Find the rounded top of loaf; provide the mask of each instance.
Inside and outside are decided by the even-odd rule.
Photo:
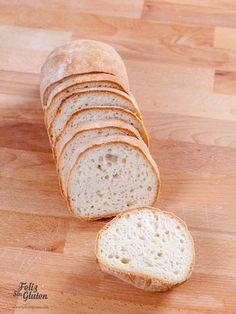
[[[105,43],[93,40],[76,40],[68,43],[53,50],[49,55],[41,69],[41,78],[40,91],[42,98],[47,88],[54,83],[58,82],[67,77],[80,74],[103,73],[111,74],[120,79],[121,83],[128,87],[128,79],[125,66],[120,56],[113,47]]]

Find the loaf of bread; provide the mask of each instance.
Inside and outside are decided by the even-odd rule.
[[[96,254],[97,260],[102,270],[139,288],[151,291],[165,291],[184,282],[190,277],[194,265],[195,255],[193,241],[185,223],[179,218],[171,213],[162,211],[158,209],[145,206],[135,209],[128,210],[120,214],[110,222],[102,228],[98,235],[96,243]]]
[[[68,173],[67,186],[67,200],[70,208],[74,215],[83,219],[95,219],[113,216],[117,214],[121,211],[132,207],[155,204],[157,199],[160,186],[159,172],[156,164],[152,158],[146,145],[142,141],[132,137],[117,135],[114,136],[100,137],[83,145],[74,153],[74,157],[71,162],[72,166]]]

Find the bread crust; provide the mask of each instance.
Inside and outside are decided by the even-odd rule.
[[[95,252],[96,260],[100,267],[102,271],[106,272],[126,282],[131,284],[136,287],[142,289],[149,291],[154,291],[163,292],[180,285],[187,281],[191,275],[195,264],[195,252],[193,239],[191,235],[185,222],[180,218],[173,213],[160,210],[151,206],[144,206],[136,208],[128,209],[120,213],[102,228],[97,235],[95,247]],[[148,209],[152,211],[158,211],[178,220],[183,226],[191,241],[192,245],[192,261],[189,268],[188,272],[183,280],[179,281],[172,281],[165,280],[141,273],[133,272],[129,272],[118,268],[113,266],[108,265],[102,261],[99,255],[99,241],[102,233],[112,224],[122,216],[134,211],[140,211],[144,209]]]
[[[96,83],[111,83],[115,85],[116,85],[116,89],[122,91],[126,93],[129,93],[129,91],[126,91],[122,84],[114,75],[101,73],[97,74],[93,74],[83,75],[79,74],[70,76],[60,81],[53,84],[48,90],[47,96],[46,94],[45,96],[46,100],[43,102],[42,100],[42,106],[44,110],[52,101],[57,95],[66,90],[74,86],[78,86],[78,87],[83,84]],[[61,83],[68,83],[62,87],[62,88],[55,92],[55,88],[58,88]],[[76,81],[70,82],[70,79],[74,79],[72,78],[76,79]]]
[[[48,135],[51,145],[59,139],[61,135],[64,131],[67,126],[74,117],[78,114],[86,111],[93,110],[106,110],[119,111],[128,115],[135,119],[138,123],[140,128],[140,130],[138,130],[143,140],[148,147],[149,145],[149,138],[146,130],[144,126],[143,121],[138,118],[135,114],[130,111],[120,107],[101,107],[97,106],[99,107],[92,107],[81,109],[72,114],[68,120],[67,121],[65,125],[54,141],[52,139],[51,133],[47,127],[47,131]]]
[[[100,93],[109,93],[120,97],[129,101],[132,107],[132,111],[139,119],[143,121],[141,113],[139,109],[139,107],[134,98],[123,92],[115,89],[113,88],[108,88],[103,87],[99,88],[88,88],[76,91],[73,92],[68,95],[64,96],[60,102],[50,124],[51,125],[48,125],[47,120],[47,116],[52,103],[47,106],[45,110],[45,125],[49,127],[49,133],[54,123],[57,116],[59,114],[63,107],[65,101],[75,96],[86,94],[95,93],[93,92]]]
[[[66,189],[67,189],[65,197],[69,209],[74,215],[82,220],[95,220],[112,217],[116,216],[119,213],[115,212],[104,215],[97,216],[91,217],[83,217],[81,216],[73,210],[68,193],[68,188],[69,190],[68,184],[71,173],[81,157],[89,150],[95,147],[111,144],[111,143],[118,144],[127,144],[140,151],[145,157],[147,161],[150,165],[152,169],[156,176],[157,184],[157,190],[153,201],[151,205],[152,207],[156,203],[158,198],[161,184],[159,170],[149,151],[149,150],[145,143],[140,139],[140,140],[130,137],[119,135],[113,135],[115,136],[100,137],[93,140],[86,144],[79,150],[78,155],[75,155],[75,157],[71,164],[72,165],[68,173]]]
[[[51,85],[59,82],[64,79],[73,75],[79,74],[104,73],[113,75],[118,78],[127,91],[129,90],[129,86],[127,74],[125,66],[121,58],[114,48],[104,43],[92,40],[77,40],[68,43],[55,49],[50,53],[41,70],[41,77],[40,92],[42,101],[45,102],[45,92]]]

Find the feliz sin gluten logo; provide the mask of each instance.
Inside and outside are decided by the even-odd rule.
[[[29,282],[20,282],[18,289],[14,290],[13,296],[20,297],[25,301],[32,299],[40,300],[44,299],[48,299],[48,298],[47,294],[39,292],[38,285],[32,282],[28,283]]]

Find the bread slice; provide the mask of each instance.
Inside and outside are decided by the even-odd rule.
[[[70,93],[57,101],[53,101],[46,109],[45,116],[46,121],[45,122],[49,127],[49,133],[55,134],[55,137],[61,131],[69,117],[75,112],[79,110],[84,108],[97,106],[120,107],[131,111],[137,115],[141,120],[141,114],[139,110],[138,106],[133,98],[129,97],[126,93],[110,88],[93,88],[89,89],[84,89],[79,91],[75,91]]]
[[[48,91],[47,100],[44,104],[42,103],[44,110],[52,101],[56,97],[62,92],[66,92],[68,88],[74,87],[76,91],[77,90],[87,88],[96,88],[103,87],[114,88],[118,90],[120,90],[124,92],[127,92],[118,78],[113,75],[109,74],[99,73],[100,74],[94,73],[95,74],[91,73],[92,74],[84,75],[79,75],[81,74],[71,76],[64,79],[60,82],[59,83],[55,83]]]
[[[194,247],[194,243],[185,223],[179,218],[171,213],[162,211],[151,207],[146,206],[134,209],[131,209],[121,213],[115,218],[102,228],[97,237],[96,245],[95,249],[97,260],[102,270],[114,276],[139,288],[152,291],[165,291],[186,281],[191,275],[194,265],[195,256]]]
[[[129,125],[124,122],[117,120],[107,120],[103,121],[97,120],[99,121],[92,121],[87,123],[83,123],[82,125],[76,132],[66,143],[63,148],[58,157],[58,161],[57,165],[59,176],[59,180],[62,194],[65,195],[66,193],[65,189],[68,172],[70,168],[75,152],[80,148],[83,143],[86,143],[95,138],[103,137],[114,135],[122,135],[131,136],[140,139],[140,136],[136,129]]]
[[[131,137],[119,135],[113,135],[115,136],[99,137],[83,145],[75,152],[73,161],[71,161],[72,166],[68,174],[67,187],[67,198],[68,206],[75,215],[80,218],[89,220],[94,219],[100,219],[104,217],[111,217],[130,207],[149,205],[153,205],[157,200],[160,184],[159,173],[155,162],[152,158],[147,147],[142,140]]]
[[[50,53],[41,70],[41,74],[40,93],[42,102],[45,103],[48,95],[48,91],[54,87],[65,79],[79,74],[86,75],[93,73],[99,73],[110,74],[118,78],[124,87],[125,85],[125,90],[129,90],[129,86],[127,74],[125,66],[121,58],[114,48],[104,43],[92,40],[76,40],[57,48]]]
[[[142,138],[147,145],[149,144],[148,136],[142,121],[136,117],[133,113],[129,111],[119,107],[91,107],[93,108],[88,108],[80,110],[74,113],[67,122],[65,126],[56,139],[52,142],[52,146],[55,151],[55,155],[57,155],[59,151],[66,141],[70,138],[70,134],[74,132],[82,122],[85,122],[97,120],[117,119],[125,122],[137,129]]]

